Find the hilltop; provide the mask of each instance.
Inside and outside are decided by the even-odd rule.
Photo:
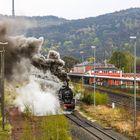
[[[97,46],[96,55],[97,55],[97,59],[98,61],[102,61],[110,57],[113,51],[117,50],[124,51],[128,50],[129,51],[133,53],[133,48],[130,44],[130,41],[129,36],[132,35],[136,35],[137,37],[137,56],[139,56],[140,54],[139,41],[140,43],[140,8],[133,8],[129,9],[116,12],[95,17],[91,17],[83,19],[73,20],[69,20],[53,16],[35,17],[23,17],[32,23],[36,23],[35,26],[29,27],[26,33],[27,36],[33,36],[38,37],[43,36],[45,39],[44,48],[45,46],[44,51],[48,51],[50,49],[54,49],[60,52],[62,56],[74,56],[78,58],[80,58],[81,57],[79,52],[82,51],[84,52],[84,58],[92,56],[93,54],[91,47],[93,45]]]

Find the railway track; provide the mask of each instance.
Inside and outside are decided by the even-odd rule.
[[[82,129],[84,129],[85,132],[92,136],[92,140],[120,140],[115,137],[106,132],[104,132],[106,131],[100,128],[95,125],[94,125],[90,122],[87,120],[87,121],[84,119],[82,119],[73,113],[73,114],[66,115],[67,118],[73,122]]]
[[[115,94],[107,92],[109,93],[107,93],[109,97],[109,102],[107,102],[111,105],[113,103],[115,103],[115,106],[129,108],[133,110],[134,108],[134,98],[130,96],[124,96],[123,94],[123,96],[119,94]],[[137,111],[140,111],[140,100],[138,100],[137,99],[136,104]]]
[[[134,98],[131,96],[122,94],[118,94],[111,92],[103,90],[97,88],[97,90],[104,92],[106,92],[107,93],[109,97],[109,101],[108,104],[111,105],[113,104],[111,103],[115,103],[115,106],[124,107],[132,109],[134,109]],[[140,111],[140,99],[137,99],[136,101],[136,105],[137,111]],[[88,88],[92,88],[93,90],[93,86],[89,85],[83,85]]]

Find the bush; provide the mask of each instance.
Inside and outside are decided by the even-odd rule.
[[[107,104],[108,100],[108,95],[104,93],[101,93],[97,91],[95,93],[95,99],[96,105]],[[85,92],[84,95],[83,102],[84,102],[89,105],[94,104],[94,93],[92,92]]]
[[[85,89],[82,85],[82,82],[81,84],[77,83],[71,83],[71,86],[75,96],[76,101],[77,100],[82,100],[84,95],[83,92],[84,94]]]
[[[77,83],[79,84],[76,83],[72,83],[73,89],[76,94],[78,93],[82,93],[82,84]]]

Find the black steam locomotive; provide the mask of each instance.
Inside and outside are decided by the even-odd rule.
[[[75,108],[75,101],[73,93],[71,89],[70,87],[69,89],[68,82],[67,84],[62,86],[59,91],[58,94],[61,104],[65,110],[74,110]]]

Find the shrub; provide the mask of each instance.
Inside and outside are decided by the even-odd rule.
[[[95,93],[95,99],[96,105],[106,104],[108,101],[108,95],[104,93],[101,93],[97,91]],[[89,105],[94,104],[94,93],[92,92],[85,92],[84,95],[83,102],[84,102]]]
[[[82,100],[84,95],[83,92],[84,94],[85,89],[82,85],[82,82],[81,84],[77,83],[71,83],[71,86],[75,96],[76,101],[77,100]]]
[[[82,84],[72,83],[73,87],[73,91],[77,94],[78,93],[82,93]]]

